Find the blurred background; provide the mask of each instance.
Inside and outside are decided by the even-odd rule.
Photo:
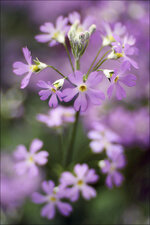
[[[149,208],[150,182],[149,169],[150,162],[149,139],[149,110],[148,106],[149,88],[149,1],[1,1],[1,116],[1,223],[4,224],[98,224],[149,224]],[[137,86],[127,89],[127,97],[124,101],[108,100],[101,106],[90,108],[88,112],[82,116],[82,122],[79,127],[76,144],[76,150],[74,158],[74,162],[86,162],[100,173],[96,165],[101,156],[92,154],[88,146],[87,132],[93,120],[98,119],[120,135],[124,146],[127,160],[127,165],[123,172],[125,180],[121,187],[110,190],[105,186],[105,176],[101,175],[101,179],[96,185],[97,193],[97,197],[90,201],[81,200],[73,204],[74,211],[69,218],[65,218],[58,213],[54,220],[50,221],[40,216],[40,212],[41,206],[33,204],[30,199],[31,194],[36,190],[40,190],[40,184],[43,179],[50,179],[57,180],[62,169],[59,165],[59,149],[58,136],[56,131],[47,127],[43,124],[37,121],[36,117],[38,113],[46,113],[49,109],[47,102],[40,101],[36,84],[39,79],[55,81],[59,76],[53,71],[48,68],[31,79],[30,85],[24,90],[20,90],[20,84],[21,78],[12,73],[12,64],[16,61],[23,61],[22,47],[27,46],[32,52],[33,58],[38,57],[41,61],[54,66],[67,75],[71,70],[65,50],[61,45],[51,48],[46,44],[42,44],[35,41],[34,36],[39,33],[39,26],[46,22],[54,22],[59,15],[67,16],[72,11],[79,11],[83,19],[88,15],[94,16],[97,26],[97,30],[91,38],[90,43],[85,54],[81,59],[81,71],[86,72],[95,55],[101,43],[100,29],[103,20],[113,24],[117,22],[121,22],[126,26],[129,33],[135,36],[138,50],[138,54],[135,58],[139,65],[139,70],[132,69],[132,73],[137,76]],[[28,147],[33,138],[38,138],[44,141],[44,147],[50,154],[50,161],[40,172],[40,176],[33,180],[26,176],[18,177],[13,170],[14,165],[12,154],[18,144],[23,144]],[[115,63],[106,63],[102,68],[112,69]],[[102,89],[106,93],[107,88],[107,83],[104,79]],[[70,132],[71,124],[64,132],[67,134]]]

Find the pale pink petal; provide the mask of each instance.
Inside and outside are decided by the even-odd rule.
[[[55,205],[51,203],[48,203],[50,204],[46,204],[42,209],[41,212],[41,216],[46,217],[49,219],[53,219],[55,215]]]
[[[57,95],[55,93],[51,95],[49,102],[49,107],[51,107],[55,108],[58,104],[58,102]]]
[[[42,141],[38,139],[34,139],[31,144],[30,148],[30,152],[33,153],[34,153],[41,149],[43,145],[43,142]]]
[[[131,87],[136,85],[136,76],[132,74],[129,74],[124,77],[121,77],[119,80],[124,84],[127,86]]]
[[[37,204],[40,204],[46,202],[46,196],[42,195],[39,193],[36,192],[32,194],[32,201]]]
[[[91,142],[90,141],[90,146],[93,152],[95,153],[99,153],[103,151],[104,149],[104,143],[101,141],[96,140]]]
[[[113,186],[113,179],[111,175],[107,175],[106,180],[107,181],[105,181],[108,188],[112,188]]]
[[[21,89],[24,89],[28,84],[30,80],[32,73],[33,72],[30,72],[22,79],[21,84]]]
[[[32,61],[31,52],[27,49],[29,48],[25,47],[23,48],[22,49],[23,53],[26,60],[29,65],[33,64],[32,63]]]
[[[82,110],[81,111],[81,112],[85,112],[87,110],[88,104],[87,98],[85,94],[79,93],[79,94],[74,103],[74,107],[76,111]]]
[[[115,84],[114,84],[110,85],[110,86],[107,91],[108,98],[111,98],[112,96]]]
[[[94,169],[92,169],[88,170],[88,172],[86,174],[84,179],[86,183],[94,183],[98,180],[99,176],[96,174]]]
[[[72,100],[78,92],[77,88],[67,88],[62,91],[63,100],[64,102],[68,102]]]
[[[23,63],[18,61],[19,62],[15,62],[13,65],[13,71],[15,74],[20,76],[28,72],[29,72],[29,66]]]
[[[52,47],[59,44],[58,43],[56,40],[51,40],[51,42],[49,44],[50,47]]]
[[[89,89],[87,92],[87,94],[91,102],[96,105],[100,105],[102,102],[103,99],[104,101],[105,97],[104,93],[99,90]]]
[[[41,87],[42,88],[50,88],[49,84],[42,80],[39,80],[37,84],[37,86]]]
[[[62,214],[65,216],[69,216],[69,214],[70,214],[72,210],[72,206],[68,203],[63,202],[59,201],[58,203],[57,201],[57,206],[59,210],[61,213]]]
[[[28,168],[28,169],[29,176],[33,177],[31,176],[37,176],[39,174],[39,170],[37,166],[35,164],[31,164]]]
[[[35,155],[34,158],[35,162],[39,165],[43,165],[47,163],[48,159],[47,160],[48,155],[49,155],[47,151],[41,151]]]
[[[52,194],[53,190],[55,186],[54,182],[52,181],[44,181],[42,182],[42,186],[43,192],[44,190],[46,194]]]
[[[35,36],[36,41],[43,43],[48,42],[51,40],[51,35],[49,34],[40,34]]]
[[[117,83],[116,86],[116,96],[118,100],[120,100],[126,97],[126,93],[124,89],[121,87],[119,83]]]
[[[96,193],[95,189],[87,185],[84,185],[84,186],[81,191],[82,191],[82,196],[87,200],[92,199],[90,198],[96,197]]]
[[[42,97],[39,98],[43,101],[44,101],[49,98],[50,94],[51,96],[51,91],[49,90],[41,90],[41,92],[40,90],[38,94]]]
[[[27,157],[27,150],[25,146],[23,145],[19,145],[18,147],[17,145],[16,151],[15,149],[13,156],[14,154],[15,159],[19,160],[23,160],[24,159]]]
[[[19,175],[23,175],[25,172],[26,174],[26,172],[28,168],[26,161],[22,161],[17,163],[16,162],[15,167],[16,173]]]
[[[90,73],[86,82],[90,88],[91,87],[98,85],[102,80],[103,78],[103,76],[99,74],[99,73],[95,71],[95,72]]]
[[[54,25],[52,23],[48,22],[45,22],[47,23],[43,23],[45,24],[40,26],[40,31],[45,33],[49,33],[53,32],[54,28]]]
[[[65,186],[74,184],[76,180],[76,179],[73,175],[72,173],[68,172],[64,172],[61,174],[60,183],[64,185],[65,185]]]
[[[78,178],[83,178],[88,170],[88,166],[89,165],[85,164],[80,165],[82,164],[76,164],[74,168],[74,171]]]

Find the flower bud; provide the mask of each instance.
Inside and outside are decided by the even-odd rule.
[[[89,31],[90,37],[96,30],[96,26],[97,25],[93,24],[89,27]]]
[[[104,160],[100,160],[98,164],[100,168],[106,167],[105,166],[105,161]]]
[[[62,79],[56,80],[53,84],[54,87],[58,90],[60,90],[63,86],[64,82],[64,78]]]

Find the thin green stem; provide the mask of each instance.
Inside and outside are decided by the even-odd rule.
[[[96,68],[100,67],[98,66],[99,64],[108,53],[112,51],[113,50],[109,50],[106,52],[105,53],[98,62],[95,66],[92,71],[97,70],[94,68]]]
[[[100,62],[100,64],[94,69],[97,70],[106,60],[107,62],[108,58],[105,58],[105,59]]]
[[[97,53],[97,54],[92,63],[87,73],[86,78],[88,78],[88,76],[90,72],[90,71],[92,68],[100,53],[103,48],[103,46],[101,46],[98,52]]]
[[[67,151],[66,161],[67,165],[71,162],[72,157],[73,153],[74,144],[76,136],[77,126],[78,124],[80,111],[77,111],[75,116],[75,120],[72,132],[70,143],[68,148]]]
[[[71,58],[68,48],[65,42],[64,45],[64,46],[66,50],[69,60],[73,73],[74,72],[74,68]]]
[[[64,75],[57,69],[53,66],[49,65],[47,66],[51,68],[54,70],[58,73],[64,78],[66,79],[68,78]]]
[[[75,60],[75,62],[76,70],[80,70],[80,63],[79,59],[77,60]]]

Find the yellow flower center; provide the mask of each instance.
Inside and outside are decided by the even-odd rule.
[[[118,58],[123,57],[123,53],[115,53],[115,54]]]
[[[30,163],[33,163],[34,161],[34,160],[33,156],[29,156],[27,160],[29,164]]]
[[[78,89],[80,90],[78,91],[85,92],[87,90],[87,86],[85,84],[81,84]]]
[[[83,181],[82,180],[78,180],[77,184],[78,186],[82,186],[83,185]]]
[[[55,32],[53,35],[53,39],[57,39],[59,37],[60,33],[59,31]]]
[[[55,93],[56,93],[56,90],[53,88],[51,88],[51,91]]]
[[[77,31],[77,33],[80,33],[84,31],[84,30],[82,26],[78,26]]]
[[[109,35],[108,38],[110,41],[111,42],[115,42],[115,40],[113,36],[111,35]]]
[[[56,202],[56,198],[54,196],[50,196],[49,200],[52,202]]]
[[[115,80],[114,78],[115,83],[118,81],[119,77],[120,76],[116,76]]]
[[[39,72],[40,70],[37,65],[33,65],[29,68],[33,71],[31,72]]]

